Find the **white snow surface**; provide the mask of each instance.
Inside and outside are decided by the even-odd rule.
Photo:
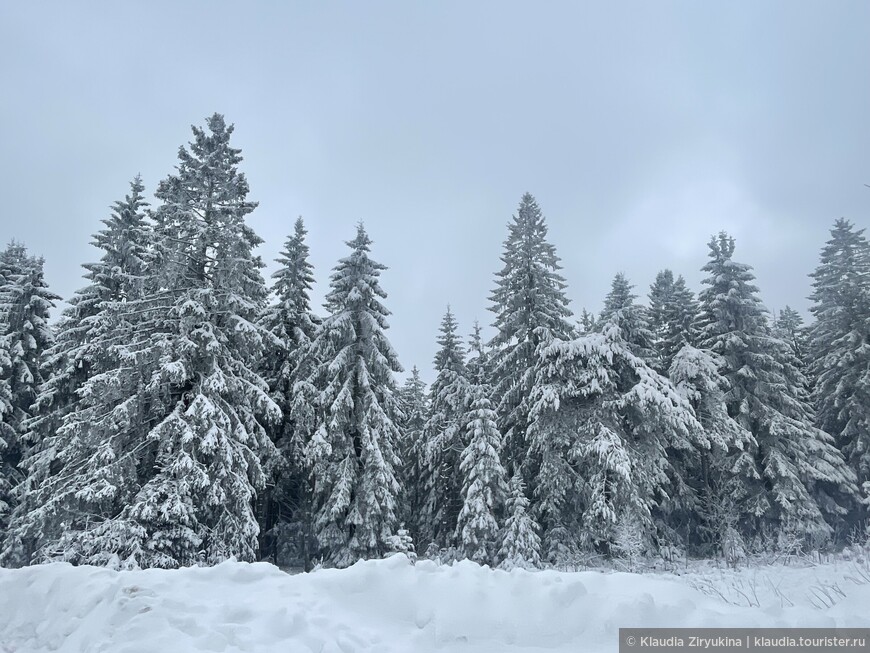
[[[58,563],[0,572],[0,652],[38,651],[144,653],[217,651],[255,653],[448,652],[467,653],[617,651],[619,627],[870,627],[870,583],[854,573],[855,564],[845,561],[813,566],[777,566],[731,571],[709,567],[687,573],[636,574],[611,572],[499,571],[464,561],[447,567],[423,560],[412,566],[404,555],[383,560],[360,562],[350,568],[290,575],[267,563],[226,562],[215,567],[169,570],[116,571]]]

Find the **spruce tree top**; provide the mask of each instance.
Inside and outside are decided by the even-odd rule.
[[[421,424],[425,421],[426,385],[420,377],[419,369],[413,365],[410,376],[406,378],[401,391],[406,410],[406,421],[417,421]]]
[[[75,317],[84,318],[101,309],[100,302],[131,300],[140,296],[144,286],[149,254],[147,248],[150,235],[144,212],[148,204],[143,195],[144,185],[139,174],[130,183],[130,192],[124,200],[115,202],[110,216],[102,221],[106,228],[94,234],[91,244],[103,252],[100,262],[83,264],[88,273],[84,276],[92,283],[89,287],[80,291],[71,303],[78,308]]]
[[[466,365],[469,379],[473,383],[479,385],[485,384],[489,382],[490,362],[481,334],[481,328],[478,322],[474,321],[473,330],[469,340],[468,351],[469,358]]]
[[[568,319],[571,315],[565,294],[566,282],[559,272],[561,265],[554,246],[547,241],[548,230],[543,214],[534,197],[526,192],[521,200],[516,214],[508,226],[509,234],[504,244],[504,252],[501,259],[505,266],[497,273],[496,288],[490,298],[493,303],[491,309],[496,315],[495,326],[498,331],[493,341],[495,345],[508,344],[513,337],[522,340],[531,337],[537,339],[530,333],[538,329],[546,329],[553,337],[566,338],[573,332]]]
[[[273,289],[284,309],[297,316],[305,314],[309,311],[310,301],[310,292],[314,284],[313,266],[309,261],[309,248],[305,240],[307,233],[302,218],[298,217],[294,225],[294,233],[286,240],[284,248],[276,260],[280,265],[279,269],[271,275],[275,281]]]
[[[237,166],[243,160],[240,149],[228,145],[235,126],[227,124],[221,114],[216,113],[206,119],[207,131],[196,125],[191,126],[195,138],[187,147],[181,146],[178,153],[179,163],[176,167],[178,174],[170,176],[159,184],[156,195],[159,199],[169,202],[191,202],[201,195],[210,200],[212,209],[220,210],[232,209],[236,212],[250,213],[258,203],[243,201],[250,189],[244,174],[238,171]]]
[[[163,277],[160,281],[163,288],[180,289],[210,287],[233,295],[231,301],[240,303],[237,309],[247,312],[260,310],[258,306],[245,303],[243,296],[265,302],[266,290],[259,270],[264,266],[260,258],[251,254],[253,249],[263,241],[244,221],[258,204],[247,199],[249,188],[245,175],[237,170],[242,158],[239,149],[231,147],[229,143],[234,127],[226,124],[222,115],[215,114],[206,120],[208,131],[193,125],[194,140],[179,149],[177,172],[160,182],[155,194],[163,203],[154,214],[159,240],[164,244],[160,254]]]
[[[611,289],[606,298],[604,306],[599,317],[598,326],[603,330],[609,321],[617,325],[622,337],[631,347],[635,354],[640,356],[649,363],[653,363],[656,357],[652,348],[653,344],[653,336],[649,329],[646,308],[634,302],[638,296],[632,292],[633,286],[623,273],[617,273],[612,282]]]
[[[611,289],[605,299],[604,306],[599,316],[599,320],[603,323],[619,311],[629,308],[634,307],[637,295],[632,292],[633,286],[628,280],[624,273],[620,272],[615,275],[611,285]]]
[[[326,297],[325,308],[333,315],[326,321],[332,329],[348,327],[362,328],[364,332],[356,335],[365,339],[372,338],[376,341],[377,350],[383,359],[379,358],[377,367],[386,373],[390,370],[397,372],[403,371],[397,355],[383,332],[389,326],[386,318],[392,313],[379,301],[388,295],[380,286],[379,279],[381,271],[386,270],[386,266],[373,260],[369,256],[371,241],[366,232],[363,224],[359,222],[355,238],[345,243],[353,250],[350,255],[340,260],[331,276],[331,289]],[[361,320],[360,324],[351,325],[349,321],[354,317]],[[367,320],[373,320],[375,324],[367,324]]]
[[[710,259],[701,269],[709,275],[701,282],[707,286],[698,295],[704,306],[705,314],[702,319],[702,345],[721,354],[726,353],[718,349],[727,344],[727,340],[720,338],[727,333],[734,332],[756,335],[767,334],[766,310],[758,297],[759,289],[753,282],[755,278],[750,265],[732,261],[735,245],[734,238],[722,231],[718,236],[713,237],[708,245]]]
[[[351,313],[364,312],[371,315],[381,329],[389,328],[386,317],[391,313],[381,302],[388,295],[381,287],[378,279],[387,266],[372,260],[369,256],[372,242],[361,221],[357,226],[355,239],[345,242],[352,251],[349,256],[341,259],[330,277],[331,289],[326,296],[326,309],[334,314],[346,312]]]
[[[852,329],[855,325],[863,322],[870,313],[870,247],[864,235],[864,229],[855,230],[851,222],[842,218],[837,220],[831,231],[831,237],[822,250],[818,268],[810,275],[813,279],[813,292],[810,298],[814,303],[810,310],[817,319],[817,323],[814,327],[816,341],[827,341]]]
[[[660,329],[667,321],[667,310],[668,306],[673,300],[675,282],[673,272],[668,268],[657,273],[654,283],[650,286],[649,299],[650,307],[649,311],[651,324]]]
[[[434,365],[437,372],[448,370],[459,373],[463,372],[465,368],[465,352],[463,344],[457,334],[458,325],[449,305],[441,322],[440,331],[437,341],[440,347],[434,358]]]

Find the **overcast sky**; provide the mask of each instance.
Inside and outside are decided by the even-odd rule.
[[[382,278],[392,311],[390,336],[407,368],[418,364],[430,380],[438,323],[449,302],[467,334],[474,319],[491,323],[488,300],[508,222],[525,190],[537,197],[564,265],[573,310],[598,310],[615,272],[624,271],[644,296],[658,269],[671,267],[698,289],[710,235],[725,228],[737,238],[736,259],[753,264],[767,306],[806,309],[810,273],[835,217],[870,226],[870,105],[870,2],[789,2],[292,2],[8,2],[0,3],[0,238],[21,240],[46,259],[46,280],[64,298],[82,285],[80,264],[98,256],[88,241],[135,174],[142,173],[149,195],[175,165],[178,146],[190,141],[190,125],[217,111],[236,125],[235,145],[242,148],[252,198],[260,202],[251,223],[266,242],[259,253],[271,264],[298,214],[306,220],[318,283],[315,298],[319,309],[331,269],[362,219],[374,241],[373,256],[391,269]]]

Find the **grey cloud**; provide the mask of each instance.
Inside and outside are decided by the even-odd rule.
[[[754,265],[768,305],[806,307],[810,273],[833,218],[844,216],[867,225],[870,173],[870,5],[864,2],[656,3],[361,3],[354,5],[287,3],[151,3],[145,5],[81,3],[7,3],[0,6],[0,144],[0,224],[4,238],[17,237],[46,257],[49,283],[66,297],[80,285],[78,264],[93,258],[88,239],[134,174],[141,172],[150,192],[173,167],[177,147],[189,139],[189,125],[218,110],[234,123],[254,197],[261,203],[253,218],[266,260],[274,259],[297,214],[307,219],[320,300],[330,271],[361,218],[375,241],[374,255],[391,268],[383,277],[393,315],[391,337],[407,366],[430,367],[438,321],[449,301],[467,333],[475,317],[488,324],[486,305],[507,223],[523,191],[535,194],[549,220],[551,235],[564,262],[574,309],[598,309],[614,272],[623,270],[644,294],[658,269],[670,266],[697,286],[710,234],[727,227],[738,239],[738,258]]]

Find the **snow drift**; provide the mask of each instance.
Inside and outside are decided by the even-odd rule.
[[[870,584],[844,581],[845,568],[833,566],[808,569],[777,568],[769,573],[777,582],[776,597],[768,591],[758,607],[741,607],[728,602],[726,593],[701,591],[697,576],[636,575],[627,573],[495,571],[466,562],[444,567],[424,560],[413,567],[403,555],[384,560],[361,562],[348,569],[289,575],[269,564],[226,562],[215,567],[123,572],[58,563],[15,570],[0,570],[0,651],[21,653],[41,651],[134,653],[229,652],[343,653],[362,652],[403,653],[453,651],[466,653],[616,651],[618,628],[634,626],[778,626],[870,626]],[[802,592],[813,583],[840,583],[849,598],[815,607]],[[784,599],[783,586],[792,598]]]

